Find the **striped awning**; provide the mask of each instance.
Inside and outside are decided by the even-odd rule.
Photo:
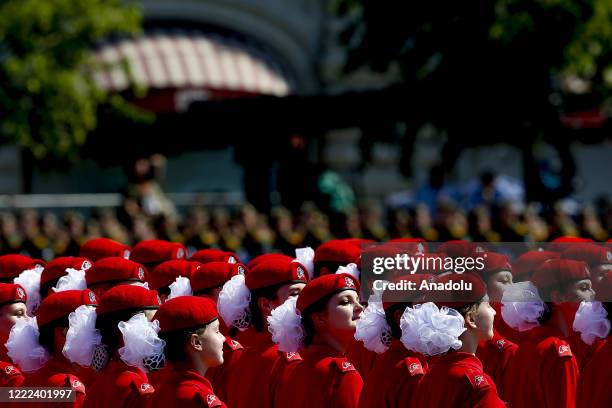
[[[135,39],[124,39],[103,44],[95,51],[96,57],[105,67],[96,73],[96,79],[100,85],[106,89],[117,91],[127,90],[129,84],[128,77],[120,64],[127,61],[134,82],[149,89],[204,89],[214,92],[230,92],[258,95],[286,96],[292,92],[292,86],[288,76],[277,62],[275,57],[256,45],[234,37],[196,31],[172,30],[155,30]]]

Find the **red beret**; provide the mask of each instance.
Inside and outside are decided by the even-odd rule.
[[[246,268],[242,263],[230,264],[226,262],[210,262],[203,265],[192,273],[190,277],[190,284],[193,291],[194,295],[212,288],[219,287],[236,275],[241,274],[246,274]]]
[[[196,252],[191,256],[189,260],[199,262],[203,264],[210,262],[219,262],[236,263],[241,262],[239,258],[236,254],[232,252],[224,251],[217,249],[205,249]]]
[[[9,304],[21,302],[25,304],[27,299],[27,295],[25,291],[21,285],[15,284],[4,283],[0,283],[0,307]]]
[[[303,282],[308,283],[308,274],[306,268],[298,262],[291,260],[276,258],[260,262],[251,269],[246,276],[245,282],[248,289],[252,290],[284,284]]]
[[[265,254],[257,256],[250,261],[247,266],[249,270],[253,268],[258,264],[265,261],[270,260],[278,259],[281,260],[285,260],[289,262],[290,262],[294,259],[289,256],[283,254],[271,253],[269,254]]]
[[[359,294],[360,284],[358,280],[349,274],[339,273],[341,274],[332,274],[319,277],[309,282],[303,289],[298,296],[296,304],[297,309],[303,314],[307,309],[318,301],[332,294],[345,290],[356,290]]]
[[[131,251],[129,246],[123,244],[108,238],[95,238],[87,241],[81,246],[79,254],[81,256],[89,259],[95,262],[101,259],[109,257],[121,257],[128,259],[130,255]]]
[[[425,295],[426,291],[420,290],[420,286],[423,281],[432,282],[435,280],[435,276],[428,274],[405,274],[394,278],[391,282],[395,284],[402,283],[408,283],[410,282],[414,284],[414,290],[410,290],[407,288],[404,290],[385,290],[382,295],[383,309],[386,310],[392,306],[399,303],[416,303],[422,301]]]
[[[592,243],[577,243],[579,244],[568,245],[562,253],[562,258],[586,262],[588,264],[594,266],[604,264],[612,264],[612,250]]]
[[[364,245],[371,244],[375,243],[376,241],[370,239],[358,238],[345,238],[340,240],[348,244],[354,245],[360,248]]]
[[[551,251],[562,252],[572,244],[579,243],[590,243],[594,242],[592,239],[579,237],[567,236],[563,236],[557,238],[553,240],[547,245],[547,249]]]
[[[213,301],[207,298],[192,296],[182,296],[166,301],[159,309],[156,313],[154,319],[159,320],[160,330],[161,334],[180,330],[197,329],[212,322],[218,318],[218,313],[215,305]]]
[[[100,284],[121,282],[126,281],[133,281],[146,282],[148,277],[146,269],[140,264],[133,261],[118,257],[108,257],[95,262],[92,268],[86,272],[86,281],[88,286]]]
[[[486,285],[478,275],[474,273],[465,273],[461,274],[454,274],[438,277],[435,282],[436,285],[444,285],[441,290],[430,290],[426,291],[423,302],[434,302],[439,308],[444,306],[455,309],[460,309],[471,304],[479,302],[487,293],[487,289]]]
[[[478,247],[475,243],[463,240],[450,240],[439,245],[437,252],[441,252],[452,258],[463,257],[471,257]]]
[[[86,288],[85,290],[68,290],[51,294],[41,302],[37,310],[37,323],[40,328],[59,319],[66,317],[81,305],[87,305],[94,306],[98,304],[95,294]]]
[[[180,276],[190,278],[191,274],[203,265],[198,262],[194,262],[183,260],[170,260],[162,263],[155,267],[150,274],[148,282],[151,286],[151,289],[158,289],[169,286],[171,284]]]
[[[156,291],[147,289],[141,286],[129,285],[119,285],[109,290],[102,295],[99,301],[99,305],[97,309],[97,314],[102,315],[114,312],[123,311],[134,311],[150,309],[157,309],[162,304]]]
[[[612,302],[612,272],[608,272],[602,276],[602,279],[595,283],[594,288],[596,295],[596,299],[602,302]]]
[[[146,240],[140,242],[133,247],[130,259],[146,266],[152,266],[168,260],[179,259],[184,259],[186,256],[186,249],[182,244],[159,240]]]
[[[47,263],[42,272],[40,280],[41,287],[47,283],[66,275],[68,268],[79,270],[87,270],[91,268],[92,264],[87,258],[79,257],[59,257]]]
[[[557,252],[551,251],[528,251],[521,255],[514,261],[512,270],[514,279],[516,282],[521,281],[530,280],[534,271],[543,263],[553,259],[559,259],[561,255]]]
[[[0,256],[0,281],[8,282],[19,276],[23,271],[33,269],[37,266],[44,266],[45,262],[44,261],[17,254],[6,255]]]
[[[314,262],[335,262],[345,264],[356,263],[361,254],[361,250],[360,246],[341,240],[331,240],[322,244],[316,249],[315,254]]]
[[[502,271],[508,271],[512,272],[512,267],[507,256],[505,255],[493,252],[486,252],[484,253],[474,253],[473,257],[482,257],[482,259],[484,266],[483,270],[474,269],[474,272],[476,272],[484,279],[497,272]]]
[[[565,285],[575,281],[586,279],[590,279],[590,272],[586,263],[579,261],[560,259],[554,259],[540,265],[535,271],[532,277],[532,281],[538,289],[545,289],[560,288]]]

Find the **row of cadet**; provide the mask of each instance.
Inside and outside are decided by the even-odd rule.
[[[450,241],[439,245],[437,254],[452,257],[486,254],[484,268],[476,273],[432,272],[387,276],[391,281],[436,284],[457,284],[457,291],[409,290],[398,299],[396,293],[361,290],[359,264],[367,243],[360,239],[330,240],[315,249],[297,248],[295,258],[279,254],[264,254],[243,265],[235,254],[211,249],[199,251],[186,260],[183,245],[158,240],[142,241],[132,248],[102,237],[85,242],[78,257],[57,258],[47,263],[21,255],[0,255],[0,387],[67,387],[74,390],[75,400],[61,406],[90,407],[228,407],[232,408],[371,407],[612,407],[612,343],[609,339],[612,292],[612,247],[565,237],[549,250],[528,251],[514,260],[466,241]],[[424,240],[404,239],[396,241],[420,256],[433,256]],[[42,402],[14,406],[48,406]]]

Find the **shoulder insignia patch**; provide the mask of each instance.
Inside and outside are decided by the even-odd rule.
[[[223,405],[222,404],[222,403],[216,395],[212,394],[208,394],[205,399],[208,407],[211,408],[219,406]]]
[[[302,359],[299,353],[295,352],[285,352],[281,353],[283,354],[286,360],[286,361],[290,362],[295,361],[301,361]]]
[[[425,373],[422,366],[420,362],[407,360],[406,363],[408,370],[410,376],[424,375]]]
[[[336,365],[340,371],[340,372],[345,373],[353,371],[357,371],[356,370],[352,363],[345,359],[341,358],[337,359],[333,359],[334,365]]]
[[[558,355],[561,357],[569,357],[573,356],[570,346],[567,344],[560,344],[562,345],[558,345],[557,350]]]
[[[225,344],[232,350],[234,351],[243,349],[243,347],[239,342],[235,340],[230,338],[226,338]]]
[[[83,393],[85,393],[85,385],[76,377],[72,375],[67,375],[66,381],[70,388],[76,392]]]
[[[476,372],[466,372],[466,376],[470,383],[474,389],[481,389],[490,386],[490,384],[486,377],[484,373],[482,372],[474,371]]]

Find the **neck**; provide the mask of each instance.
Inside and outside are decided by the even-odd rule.
[[[348,342],[343,341],[333,336],[329,333],[316,333],[313,339],[313,345],[324,345],[328,346],[337,351],[344,355],[348,347]]]
[[[202,361],[197,354],[192,354],[190,357],[190,368],[194,370],[204,377],[207,370],[208,370],[209,366],[209,365]]]
[[[559,307],[553,306],[553,310],[550,322],[551,325],[561,331],[564,336],[566,337],[570,334],[570,330],[566,321],[565,317],[561,311]]]
[[[462,345],[459,351],[470,353],[475,355],[479,342],[476,335],[469,330],[467,330],[458,338],[462,341]]]

